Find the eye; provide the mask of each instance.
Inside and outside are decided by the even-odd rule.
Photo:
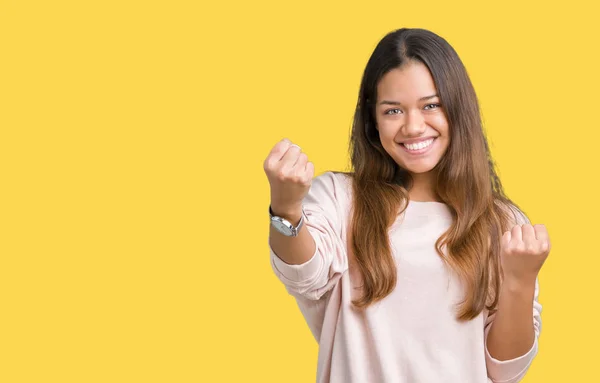
[[[392,109],[390,109],[384,112],[384,114],[389,115],[396,115],[400,113],[401,111],[400,109],[396,108]]]
[[[425,106],[425,109],[428,110],[438,108],[442,105],[439,104],[429,104]]]

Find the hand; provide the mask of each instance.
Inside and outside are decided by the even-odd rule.
[[[301,210],[303,198],[307,195],[311,185],[314,174],[314,166],[312,162],[309,162],[306,154],[301,152],[301,148],[287,139],[283,139],[274,146],[264,162],[264,169],[270,184],[271,190],[271,207],[274,212],[279,215],[294,214]]]
[[[501,261],[505,280],[520,283],[534,283],[541,268],[549,254],[551,248],[548,233],[546,227],[540,224],[533,225],[527,224],[522,225],[515,225],[511,230],[504,233],[501,242]]]

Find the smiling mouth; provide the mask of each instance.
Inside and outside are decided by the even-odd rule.
[[[435,139],[436,138],[429,138],[429,139],[416,143],[406,144],[408,143],[402,143],[401,146],[409,152],[418,153],[420,153],[426,151],[433,143]]]

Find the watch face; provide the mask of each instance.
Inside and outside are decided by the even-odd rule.
[[[291,229],[287,225],[282,222],[278,220],[273,220],[271,221],[273,225],[278,231],[287,236],[291,236],[293,234]]]

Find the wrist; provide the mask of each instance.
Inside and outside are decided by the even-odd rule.
[[[524,278],[506,277],[502,283],[502,288],[503,292],[508,293],[512,295],[517,294],[524,294],[529,296],[531,292],[531,296],[535,290],[536,278]]]
[[[303,213],[302,209],[302,205],[296,206],[289,206],[285,207],[283,206],[279,206],[270,204],[271,214],[282,218],[290,222],[292,225],[297,226],[301,218]]]

